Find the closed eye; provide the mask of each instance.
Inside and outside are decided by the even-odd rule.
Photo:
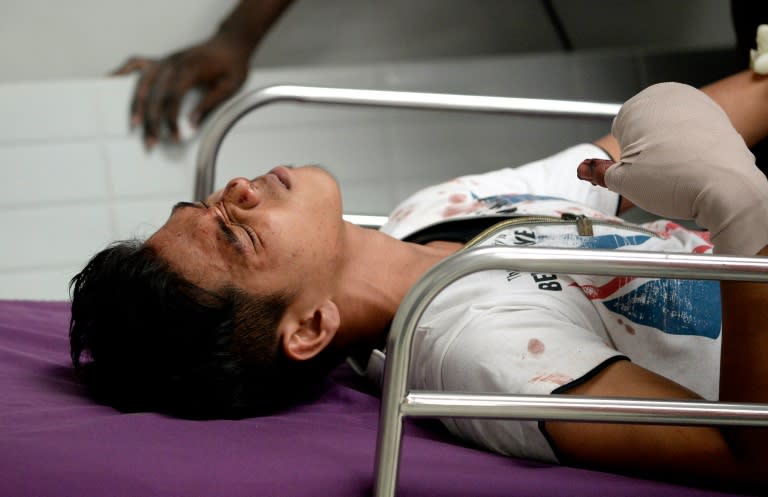
[[[240,252],[243,252],[244,248],[243,243],[241,239],[226,223],[223,219],[217,218],[216,220],[220,230],[229,244],[234,247]]]
[[[227,240],[241,252],[243,251],[244,247],[242,236],[238,236],[229,226],[236,227],[243,231],[251,242],[252,247],[256,250],[263,246],[260,239],[254,230],[248,225],[233,221],[232,217],[223,202],[216,203],[216,209],[218,213],[217,220],[220,229]]]
[[[250,239],[254,247],[257,248],[262,245],[260,239],[254,230],[249,226],[244,224],[236,223],[232,223],[233,225],[238,227],[242,229],[247,235]]]

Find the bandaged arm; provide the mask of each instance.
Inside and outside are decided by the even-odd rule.
[[[699,225],[709,230],[717,254],[753,255],[768,244],[768,180],[754,165],[754,158],[722,109],[705,94],[688,86],[675,83],[663,83],[646,89],[625,103],[614,122],[612,133],[620,145],[621,157],[617,163],[607,164],[603,161],[586,161],[579,167],[579,176],[604,186],[624,196],[640,207],[661,216],[682,219],[693,219]]]

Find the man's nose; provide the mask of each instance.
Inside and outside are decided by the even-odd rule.
[[[242,208],[252,208],[257,206],[261,201],[263,196],[261,191],[253,185],[251,181],[243,177],[239,177],[230,180],[225,188],[224,195],[224,199]]]

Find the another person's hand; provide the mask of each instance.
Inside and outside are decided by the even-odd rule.
[[[689,86],[675,83],[663,83],[649,87],[625,103],[614,122],[612,132],[621,147],[621,159],[617,162],[589,158],[578,166],[577,174],[579,178],[608,188],[624,196],[643,209],[661,216],[695,220],[698,225],[708,229],[717,253],[753,255],[768,244],[768,180],[755,165],[753,156],[723,110],[705,94]]]
[[[131,126],[142,125],[145,144],[149,149],[162,138],[169,135],[175,142],[180,139],[178,119],[180,108],[185,94],[193,88],[199,88],[201,92],[200,99],[189,117],[191,125],[196,126],[215,108],[239,89],[246,80],[251,55],[270,28],[290,4],[292,0],[239,0],[232,12],[223,20],[215,34],[207,41],[175,53],[159,61],[145,58],[131,58],[112,74],[118,75],[138,71],[142,73],[135,89],[131,107]]]
[[[185,95],[191,88],[199,88],[201,92],[200,98],[189,117],[191,125],[196,126],[217,106],[236,92],[246,80],[251,49],[223,37],[214,37],[205,42],[175,53],[160,60],[137,57],[131,58],[112,74],[117,75],[140,71],[141,75],[137,83],[131,105],[131,127],[141,125],[146,146],[150,148],[167,133],[177,142],[180,138],[178,121],[180,106]]]

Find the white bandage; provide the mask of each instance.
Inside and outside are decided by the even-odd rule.
[[[676,83],[663,83],[649,87],[625,103],[613,123],[612,133],[619,143],[622,151],[621,160],[606,171],[605,182],[610,189],[623,195],[640,207],[657,215],[681,219],[692,219],[710,232],[715,252],[720,254],[753,255],[768,244],[768,180],[756,166],[753,156],[723,110],[705,94],[689,86]]]
[[[762,75],[768,74],[768,25],[763,24],[758,26],[756,37],[756,49],[750,50],[750,68],[755,72]]]

